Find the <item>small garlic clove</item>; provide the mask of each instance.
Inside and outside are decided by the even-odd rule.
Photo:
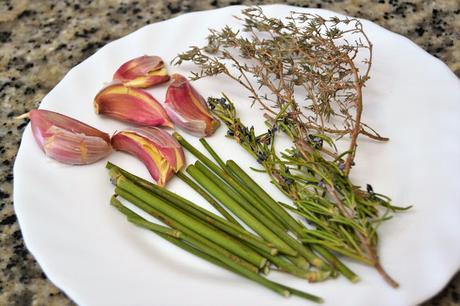
[[[121,84],[113,84],[102,89],[96,96],[94,100],[94,104],[95,112],[115,119],[145,126],[160,126],[173,127],[173,125],[164,109],[156,99],[148,93],[140,89],[128,87]]]
[[[152,127],[144,127],[140,128],[133,128],[124,130],[115,134],[112,138],[112,145],[116,150],[123,151],[135,156],[145,164],[149,172],[159,186],[163,186],[171,178],[173,174],[181,169],[185,163],[185,158],[183,150],[179,143],[169,134],[165,131],[161,129]]]
[[[109,135],[77,120],[55,112],[44,110],[33,110],[28,114],[31,121],[32,132],[37,143],[46,155],[62,163],[77,165],[91,164],[109,155],[112,150]]]
[[[172,137],[169,133],[162,129],[154,127],[146,127],[142,128],[133,128],[125,130],[136,134],[147,139],[153,143],[161,153],[168,161],[171,166],[176,173],[184,166],[185,162],[185,157],[184,152],[181,145],[177,141],[174,137]]]
[[[145,55],[131,60],[123,64],[115,73],[112,80],[122,82],[125,86],[142,88],[146,88],[169,81],[170,78],[165,67],[162,59],[157,56],[149,56]]]
[[[174,74],[171,76],[173,81],[169,86],[166,94],[165,109],[172,121],[178,126],[191,134],[198,136],[211,136],[220,125],[220,121],[215,118],[211,115],[204,99],[191,85],[186,78],[178,74]]]

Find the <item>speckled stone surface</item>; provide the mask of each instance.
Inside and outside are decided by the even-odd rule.
[[[73,66],[84,60],[108,42],[123,36],[147,24],[167,19],[190,11],[205,10],[237,4],[256,4],[273,3],[274,1],[175,0],[169,1],[121,1],[117,0],[95,1],[47,1],[1,0],[0,5],[0,110],[1,125],[0,136],[1,169],[0,190],[0,305],[75,305],[62,292],[49,282],[37,263],[25,247],[14,211],[12,200],[13,175],[12,170],[22,132],[27,123],[12,118],[38,106],[39,102]],[[456,74],[460,76],[460,0],[443,1],[355,0],[320,1],[316,0],[277,1],[307,7],[320,7],[355,16],[369,19],[412,40],[430,53],[444,61]],[[459,273],[439,295],[422,305],[459,306],[460,278]]]

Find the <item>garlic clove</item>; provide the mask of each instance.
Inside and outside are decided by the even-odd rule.
[[[140,89],[128,87],[121,84],[113,84],[102,89],[96,96],[94,100],[94,104],[95,112],[115,119],[145,126],[160,126],[173,127],[173,125],[167,114],[159,102],[152,96],[148,93]]]
[[[162,59],[157,56],[149,56],[145,55],[131,60],[123,64],[115,73],[112,80],[122,82],[125,86],[142,88],[146,88],[169,81],[170,78],[165,67]]]
[[[174,173],[179,171],[185,165],[185,158],[183,150],[179,143],[169,134],[160,128],[148,127],[127,129],[117,133],[112,138],[112,145],[116,150],[123,151],[135,156],[145,164],[150,174],[160,186],[164,186],[167,181],[171,178]]]
[[[93,163],[109,155],[112,150],[109,135],[101,131],[70,117],[54,112],[46,110],[32,110],[29,114],[33,135],[37,143],[46,155],[58,161],[66,164],[81,165]]]
[[[172,121],[178,126],[191,134],[198,136],[211,136],[220,125],[220,121],[215,118],[211,115],[204,99],[191,85],[186,78],[178,74],[173,74],[171,77],[173,81],[168,87],[166,95],[165,109]]]

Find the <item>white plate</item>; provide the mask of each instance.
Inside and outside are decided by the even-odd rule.
[[[363,278],[358,284],[352,284],[341,278],[317,284],[274,273],[273,278],[286,284],[325,297],[326,305],[381,306],[414,305],[427,299],[440,290],[460,267],[460,83],[456,76],[442,63],[405,38],[390,32],[369,21],[363,21],[365,30],[375,46],[372,77],[365,89],[365,120],[392,140],[385,144],[361,140],[353,179],[360,184],[371,183],[376,190],[393,197],[394,203],[413,204],[413,209],[387,222],[380,228],[382,261],[387,270],[401,285],[400,289],[390,289],[373,269],[351,262],[346,263]],[[88,166],[66,166],[45,157],[33,140],[30,125],[25,131],[14,169],[14,201],[16,211],[26,244],[50,279],[80,305],[201,305],[241,306],[246,305],[306,305],[305,301],[297,297],[283,298],[260,286],[207,263],[172,246],[155,235],[131,225],[108,203],[113,190],[102,161]],[[156,54],[168,61],[191,45],[204,45],[208,27],[219,28],[226,24],[238,26],[232,15],[238,14],[242,7],[234,7],[188,14],[173,19],[147,26],[106,46],[70,71],[58,85],[43,99],[41,107],[69,115],[108,132],[123,128],[125,124],[95,116],[92,106],[93,97],[121,64],[130,59],[145,54]],[[219,78],[198,81],[193,84],[204,96],[217,95],[223,91],[236,101],[242,118],[247,122],[260,116],[259,110],[248,108],[246,94],[232,83]],[[232,158],[246,167],[258,165],[235,142],[224,138],[225,128],[221,128],[209,141],[225,159]],[[109,159],[148,179],[148,174],[141,163],[126,154],[115,153]],[[335,14],[324,10],[314,10],[275,5],[263,7],[268,15],[283,17],[292,9],[328,16]],[[203,205],[203,200],[178,180],[173,180],[168,187]],[[257,181],[279,200],[285,198],[269,184],[265,174],[253,174]],[[150,91],[162,102],[165,85]],[[170,67],[171,71],[187,74],[192,66]],[[198,138],[188,137],[191,142],[199,146]]]

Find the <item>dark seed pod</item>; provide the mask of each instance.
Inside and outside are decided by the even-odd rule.
[[[366,187],[367,191],[370,195],[374,195],[374,191],[372,186],[369,184],[367,184]]]

